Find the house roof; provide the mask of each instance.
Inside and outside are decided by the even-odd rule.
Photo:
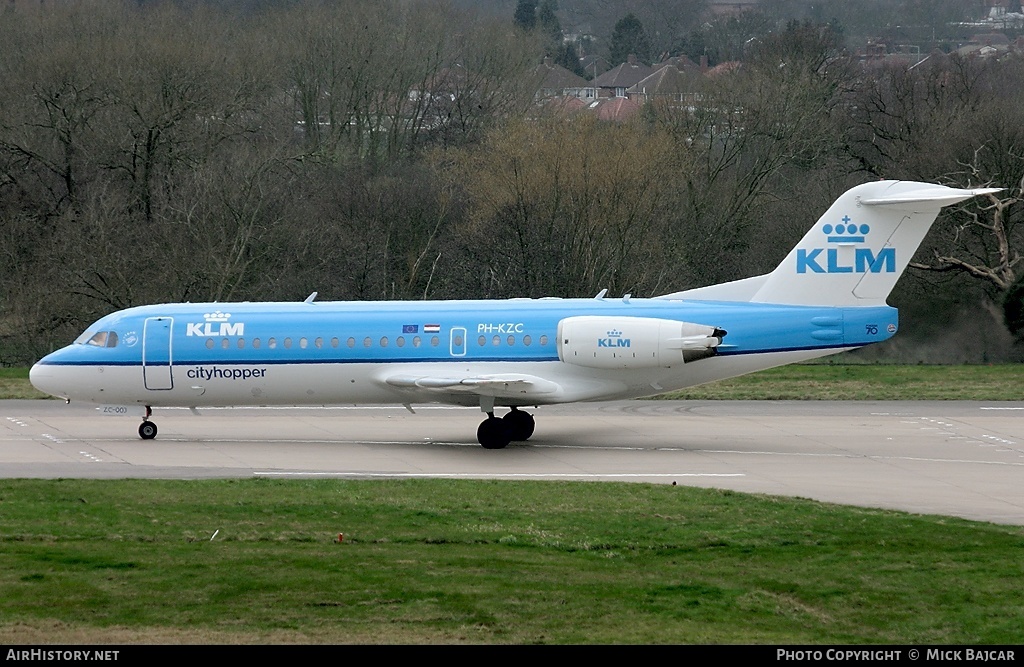
[[[653,65],[656,70],[669,65],[673,66],[681,71],[685,72],[693,70],[700,70],[701,66],[685,55],[681,55],[677,56],[674,56]]]
[[[1004,33],[992,32],[994,33],[980,34],[973,35],[969,41],[969,43],[991,46],[1010,45],[1010,40]]]
[[[671,95],[691,92],[695,86],[696,77],[683,72],[673,65],[665,65],[657,69],[652,73],[627,90],[627,92],[641,94],[649,96],[654,95]]]
[[[547,100],[544,104],[544,108],[551,112],[562,115],[571,116],[576,114],[586,109],[587,103],[576,97],[569,96],[567,97],[554,97]]]
[[[1004,55],[1009,51],[1009,47],[1004,45],[969,44],[957,49],[956,53],[962,56],[988,58]]]
[[[556,64],[549,58],[545,58],[543,62],[534,69],[535,77],[540,80],[539,89],[563,90],[569,88],[580,88],[593,87],[589,82],[565,68]]]
[[[741,63],[737,61],[726,61],[710,69],[705,73],[708,77],[713,78],[736,71],[741,68]]]
[[[590,107],[596,113],[598,120],[613,121],[623,121],[634,115],[640,109],[640,105],[636,102],[627,98],[608,98],[591,104]]]
[[[634,85],[653,72],[652,68],[636,60],[635,56],[631,55],[627,61],[597,77],[591,84],[596,87],[607,88],[627,88]]]

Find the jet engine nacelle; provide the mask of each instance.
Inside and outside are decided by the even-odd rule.
[[[559,321],[557,347],[560,360],[566,363],[592,368],[609,369],[639,369],[677,366],[686,362],[713,355],[726,332],[712,326],[655,318],[635,317],[574,316]]]

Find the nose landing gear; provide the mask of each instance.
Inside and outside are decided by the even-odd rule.
[[[155,438],[158,432],[157,425],[153,422],[149,421],[152,411],[151,406],[146,406],[146,413],[138,430],[140,437],[145,440],[149,440]]]

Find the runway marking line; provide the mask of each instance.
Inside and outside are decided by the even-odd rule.
[[[210,406],[196,407],[195,411],[200,414],[205,411],[262,410],[304,410],[313,411],[336,410],[391,410],[401,414],[409,414],[403,406],[388,405],[378,406],[370,405],[362,406],[354,405],[352,406]],[[479,407],[471,406],[419,405],[414,405],[415,410],[464,410],[479,411]],[[191,407],[157,406],[154,410],[181,410],[194,411]]]
[[[422,477],[435,478],[441,477],[448,478],[507,478],[511,479],[526,478],[657,478],[734,477],[746,477],[743,473],[612,473],[605,474],[595,473],[435,473],[387,473],[310,471],[302,472],[254,471],[253,476],[318,476],[341,477],[403,477],[418,478]]]

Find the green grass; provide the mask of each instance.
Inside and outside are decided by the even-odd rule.
[[[843,364],[813,363],[791,365],[662,395],[657,398],[696,400],[1014,400],[1024,400],[1024,366],[1017,364],[983,365],[927,365]],[[48,398],[36,390],[28,383],[28,369],[8,369],[0,369],[0,399]]]
[[[39,399],[50,398],[49,396],[36,390],[28,380],[29,368],[10,368],[0,367],[0,400],[9,399]]]
[[[985,365],[913,365],[825,364],[819,363],[790,365],[662,395],[658,398],[696,400],[973,400],[979,401],[1024,400],[1024,366],[1017,364]]]
[[[642,484],[420,480],[390,481],[274,481],[255,479],[198,481],[2,480],[0,489],[0,641],[99,642],[559,643],[1016,644],[1024,623],[1024,604],[1018,591],[1024,562],[1024,528],[703,489]]]

